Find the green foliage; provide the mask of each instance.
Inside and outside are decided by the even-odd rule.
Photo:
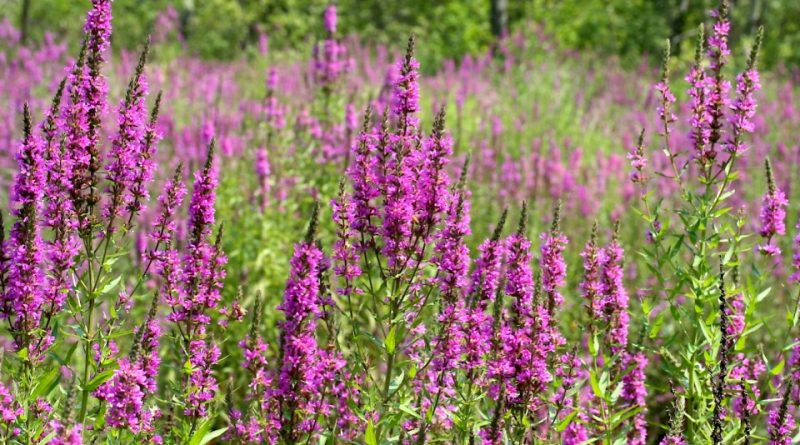
[[[672,40],[675,56],[691,58],[697,23],[710,22],[706,13],[718,4],[713,0],[522,0],[508,2],[507,17],[511,31],[527,22],[538,22],[545,31],[569,48],[592,49],[607,55],[616,55],[629,65],[640,63],[642,55],[658,55],[664,38]],[[239,57],[244,49],[257,44],[260,31],[268,35],[272,49],[308,49],[323,33],[318,20],[329,1],[323,0],[116,0],[114,13],[116,28],[114,42],[117,47],[135,48],[152,32],[158,14],[171,4],[179,13],[179,29],[190,49],[205,58],[228,59]],[[431,69],[442,61],[480,52],[492,45],[489,0],[396,1],[364,0],[341,0],[336,3],[340,13],[339,29],[344,34],[356,34],[371,41],[400,47],[409,33],[415,33],[426,45],[426,52],[421,57],[422,66]],[[734,52],[749,47],[750,38],[760,24],[766,28],[762,65],[768,67],[800,64],[800,26],[794,18],[800,14],[800,3],[780,0],[738,0],[732,4],[733,35],[732,40]],[[41,38],[45,30],[61,35],[78,35],[85,2],[69,0],[29,0],[30,4],[29,22],[31,39]],[[24,0],[7,0],[11,6],[0,13],[18,25]]]

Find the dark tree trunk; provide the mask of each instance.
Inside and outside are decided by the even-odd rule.
[[[490,21],[492,34],[497,38],[501,37],[506,34],[507,29],[508,15],[507,16],[508,6],[508,0],[491,0],[490,5]]]
[[[22,0],[22,4],[20,18],[20,40],[22,44],[25,44],[27,40],[29,32],[28,28],[30,8],[30,4],[31,0]]]

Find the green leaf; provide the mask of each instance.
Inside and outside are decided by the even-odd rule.
[[[100,295],[104,295],[108,293],[118,286],[122,278],[122,276],[120,275],[105,285],[102,289]]]
[[[115,369],[111,369],[102,372],[98,374],[93,378],[89,381],[85,388],[87,390],[91,392],[98,388],[101,385],[112,378],[116,370]]]
[[[211,429],[213,423],[213,419],[209,418],[200,424],[198,428],[192,436],[190,440],[189,445],[201,445],[202,442]]]
[[[61,375],[59,368],[55,368],[40,378],[36,384],[31,394],[34,399],[39,398],[45,396],[51,392],[57,385]]]
[[[590,373],[590,382],[592,389],[596,396],[605,401],[605,390],[601,386],[599,382],[595,370]]]
[[[771,375],[775,376],[781,374],[785,366],[785,359],[782,359],[777,365],[770,370]]]
[[[388,354],[394,353],[396,346],[396,325],[393,325],[388,332],[384,341],[384,346]]]
[[[578,412],[577,410],[573,410],[570,414],[566,416],[561,420],[559,422],[555,427],[556,432],[560,432],[559,433],[563,432],[566,428],[572,421],[574,419]]]
[[[374,425],[371,419],[368,423],[365,433],[365,441],[366,445],[377,445],[377,439]]]
[[[224,427],[210,432],[204,435],[202,439],[199,443],[199,445],[204,445],[211,442],[214,439],[220,436],[224,433],[230,428],[228,427]]]

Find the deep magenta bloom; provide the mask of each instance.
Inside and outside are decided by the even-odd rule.
[[[729,383],[729,389],[734,395],[731,406],[733,412],[739,417],[750,416],[758,414],[760,409],[758,403],[761,393],[758,384],[759,380],[766,370],[766,368],[763,362],[746,358],[743,354],[739,354],[735,361],[736,365],[731,369],[727,379]]]
[[[155,168],[155,155],[157,150],[157,146],[162,137],[157,129],[158,121],[158,116],[161,100],[161,94],[158,94],[154,107],[151,112],[149,121],[144,126],[143,138],[140,151],[134,156],[134,167],[128,196],[126,200],[129,219],[138,214],[142,209],[144,203],[150,199],[149,186],[152,181]]]
[[[775,189],[763,197],[761,210],[759,215],[761,226],[758,233],[763,237],[768,239],[776,235],[785,235],[785,222],[786,214],[785,210],[788,205],[788,201],[783,191],[779,189]]]
[[[765,239],[766,243],[758,247],[759,251],[766,256],[778,256],[781,252],[777,245],[772,244],[773,237],[777,235],[784,235],[786,231],[785,223],[788,201],[783,191],[776,186],[772,173],[771,165],[767,159],[766,165],[768,184],[768,191],[762,199],[762,204],[759,216],[760,222],[759,234]]]
[[[0,418],[3,423],[9,424],[15,421],[16,419],[24,414],[24,408],[16,401],[15,401],[8,388],[2,383],[0,383]]]
[[[11,195],[11,213],[17,218],[10,231],[9,238],[3,248],[8,263],[2,265],[5,269],[7,282],[0,306],[3,318],[9,318],[10,329],[17,350],[39,345],[36,351],[29,350],[29,357],[35,361],[41,358],[39,354],[53,342],[48,332],[44,342],[39,342],[34,336],[34,331],[38,329],[43,306],[47,299],[45,274],[43,270],[44,250],[39,221],[43,196],[45,175],[42,163],[42,148],[40,139],[32,132],[30,114],[26,104],[24,120],[24,137],[16,155],[18,168]]]
[[[444,108],[437,114],[434,124],[434,130],[430,137],[423,141],[422,146],[421,159],[419,163],[420,173],[417,183],[417,187],[414,213],[418,221],[418,228],[419,236],[427,242],[434,228],[438,224],[442,214],[447,210],[449,199],[449,179],[446,169],[448,159],[452,153],[452,138],[444,131]]]
[[[392,113],[398,120],[398,127],[403,138],[414,134],[419,124],[419,119],[417,115],[419,108],[419,87],[418,83],[419,77],[419,64],[413,55],[414,43],[413,39],[409,39],[409,46],[405,58],[398,63],[397,69],[398,75],[394,80],[393,84],[394,90],[392,101]]]
[[[330,35],[336,33],[337,23],[337,9],[335,4],[331,4],[325,9],[324,16],[324,26],[326,30]]]
[[[439,290],[445,299],[452,301],[464,295],[467,286],[470,261],[469,249],[466,244],[465,238],[470,235],[470,210],[469,191],[462,187],[452,196],[444,226],[439,233],[432,262],[438,267],[437,282]]]
[[[148,255],[153,264],[155,273],[159,274],[162,278],[161,294],[168,306],[175,307],[180,304],[179,293],[179,286],[183,281],[178,252],[173,249],[173,243],[176,229],[175,214],[183,201],[186,191],[180,176],[183,172],[179,168],[175,176],[165,184],[163,193],[159,198],[160,209],[155,223],[155,227],[150,237],[155,245]]]
[[[189,361],[191,368],[188,381],[186,407],[184,411],[185,415],[193,417],[205,417],[208,413],[208,406],[215,396],[218,390],[217,381],[213,374],[213,368],[221,356],[218,345],[210,344],[207,340],[199,339],[191,341],[189,348]]]
[[[332,378],[327,364],[330,360],[326,351],[319,347],[315,334],[316,321],[323,316],[325,303],[320,290],[320,275],[327,267],[327,261],[314,240],[310,239],[296,245],[291,264],[291,270],[284,294],[284,300],[277,308],[284,313],[285,318],[279,325],[281,329],[280,342],[282,360],[277,378],[277,386],[273,395],[280,401],[281,409],[295,409],[307,414],[300,419],[289,419],[294,430],[301,432],[308,432],[321,426],[315,420],[320,413],[324,388],[329,384]]]
[[[623,262],[624,252],[616,238],[603,250],[602,279],[603,305],[605,317],[608,321],[609,331],[609,341],[613,353],[617,353],[627,347],[628,341],[628,330],[629,316],[628,312],[629,298],[624,286],[624,273]]]
[[[350,224],[353,229],[368,236],[374,234],[376,230],[374,219],[379,213],[373,201],[381,194],[378,183],[379,177],[376,170],[377,161],[375,150],[375,137],[372,133],[369,126],[369,120],[371,116],[371,110],[367,109],[364,119],[364,124],[352,148],[351,163],[348,169],[348,175],[353,186],[352,199],[354,210]],[[363,249],[362,243],[359,242],[359,248]]]
[[[565,284],[567,269],[563,256],[564,251],[568,242],[567,237],[556,230],[542,234],[542,238],[540,265],[542,284],[543,289],[548,297],[551,312],[557,307],[563,305],[563,297],[557,289]]]
[[[531,259],[530,242],[521,231],[506,239],[508,269],[506,273],[506,284],[505,293],[512,302],[512,311],[500,330],[500,343],[503,349],[501,357],[489,366],[488,375],[499,380],[508,403],[526,408],[534,412],[542,408],[543,401],[542,396],[547,384],[554,378],[548,367],[548,361],[556,346],[552,336],[549,313],[542,305],[535,306],[533,301],[534,287],[533,275],[530,263]],[[495,391],[490,388],[490,394]]]
[[[751,68],[737,76],[736,83],[737,96],[730,107],[732,111],[730,118],[729,117],[732,128],[732,137],[726,147],[729,152],[740,154],[746,150],[746,146],[741,139],[742,134],[755,132],[755,125],[753,119],[755,116],[757,105],[755,94],[761,87],[758,70]]]
[[[647,424],[644,409],[646,405],[647,390],[645,384],[645,371],[648,361],[646,357],[643,353],[634,353],[624,352],[622,359],[622,364],[627,373],[623,376],[622,381],[623,385],[620,397],[630,406],[641,407],[642,411],[636,414],[630,421],[632,422],[628,436],[628,444],[635,445],[645,445],[647,440]]]
[[[315,45],[313,49],[313,69],[317,83],[325,90],[330,90],[333,86],[348,70],[347,57],[347,48],[331,35],[320,44]]]
[[[63,155],[60,137],[64,136],[62,132],[62,122],[58,113],[66,83],[65,79],[59,86],[57,92],[41,126],[45,175],[45,194],[47,198],[42,213],[42,225],[53,232],[52,238],[45,240],[47,260],[50,264],[47,289],[49,306],[52,312],[61,309],[66,298],[67,291],[71,285],[68,274],[79,249],[79,244],[76,235],[77,224],[76,217],[70,196],[71,186],[70,180],[72,167],[69,156]]]
[[[711,14],[717,18],[712,33],[708,39],[708,48],[707,53],[710,60],[710,67],[711,75],[706,78],[709,109],[711,120],[710,126],[711,130],[709,141],[712,146],[718,143],[721,138],[721,132],[725,110],[729,108],[729,100],[730,82],[723,77],[723,69],[731,52],[728,46],[728,36],[730,29],[727,9],[724,4],[722,9]],[[714,148],[709,148],[710,155],[716,155]]]
[[[189,240],[183,260],[183,287],[178,293],[178,304],[168,318],[170,321],[187,323],[187,331],[183,333],[190,339],[197,335],[203,335],[211,320],[209,311],[215,308],[219,302],[226,258],[219,245],[219,235],[217,239],[217,244],[213,244],[210,238],[215,220],[214,204],[216,199],[217,171],[213,161],[213,150],[210,148],[205,167],[196,173],[194,187],[189,205],[189,219],[188,224]]]
[[[88,12],[84,28],[86,39],[86,74],[82,84],[83,96],[86,106],[88,129],[86,136],[88,140],[87,148],[89,157],[88,170],[90,182],[93,186],[97,179],[94,177],[101,166],[100,137],[101,116],[106,111],[108,90],[107,79],[101,74],[101,69],[106,60],[106,54],[110,45],[110,40],[112,27],[111,0],[92,0],[92,9]],[[96,199],[90,189],[89,204],[93,205]]]
[[[580,412],[575,418],[567,427],[564,432],[562,445],[580,445],[585,443],[590,439],[587,427],[583,422],[585,422],[585,416]]]
[[[669,434],[664,437],[660,443],[660,445],[686,445],[686,442],[682,435],[678,435]]]
[[[118,111],[118,131],[112,140],[109,155],[110,160],[106,168],[108,180],[111,184],[110,189],[111,197],[104,210],[104,217],[108,219],[115,219],[123,208],[133,202],[132,190],[144,148],[144,136],[148,124],[147,119],[148,115],[145,102],[147,95],[147,81],[142,71],[143,58],[130,84],[125,98],[121,101]]]
[[[597,247],[595,231],[592,237],[585,247],[581,254],[583,261],[584,275],[579,287],[582,296],[586,301],[587,308],[591,316],[595,319],[601,319],[604,315],[603,287],[601,280],[602,251]]]
[[[95,392],[95,397],[108,403],[106,419],[109,426],[127,429],[135,434],[152,431],[155,411],[146,407],[146,399],[157,391],[156,381],[160,362],[158,347],[161,331],[158,320],[150,318],[141,331],[137,334],[139,343],[133,346],[138,348],[132,356],[121,359],[112,379],[101,385]]]
[[[685,80],[691,85],[688,91],[690,101],[690,107],[691,111],[690,124],[692,128],[691,138],[694,144],[695,153],[703,160],[713,159],[715,154],[706,150],[710,150],[709,143],[711,135],[711,125],[712,119],[709,100],[710,95],[705,71],[696,64],[691,69]]]
[[[655,89],[660,95],[660,103],[657,109],[658,114],[664,124],[665,128],[662,131],[671,132],[669,125],[677,120],[676,116],[672,111],[672,107],[676,101],[676,98],[670,89],[669,84],[663,81],[655,85]]]
[[[482,307],[487,307],[490,301],[494,301],[499,284],[502,264],[506,253],[504,243],[500,242],[499,235],[505,220],[505,212],[493,235],[493,237],[484,241],[479,247],[479,256],[475,263],[475,267],[471,276],[471,281],[469,289],[470,301]]]
[[[87,48],[89,52],[94,53],[104,61],[105,54],[109,47],[112,28],[111,23],[112,16],[111,11],[111,0],[92,0],[93,8],[88,12],[84,28],[84,32],[87,37]]]
[[[382,251],[390,268],[397,268],[407,263],[412,250],[412,231],[416,214],[417,188],[420,184],[420,173],[424,160],[420,150],[417,129],[420,120],[417,115],[419,106],[418,87],[418,71],[419,65],[413,55],[413,40],[411,38],[406,56],[400,63],[399,70],[400,74],[394,83],[392,112],[397,121],[397,132],[390,136],[390,151],[386,173],[382,179],[385,194],[384,199],[383,224],[381,230],[384,243]]]
[[[357,232],[351,227],[351,221],[355,221],[355,204],[341,191],[339,198],[331,201],[333,220],[337,227],[337,235],[333,252],[334,271],[344,282],[345,286],[338,291],[344,295],[349,295],[355,290],[354,281],[362,272],[359,265],[360,259],[357,248]]]
[[[642,183],[646,181],[646,177],[644,170],[647,165],[647,158],[644,152],[641,139],[640,139],[639,143],[631,149],[627,156],[630,162],[632,170],[631,175],[631,181],[634,183]]]
[[[796,424],[792,413],[788,411],[787,401],[785,397],[779,405],[770,410],[768,416],[768,423],[769,445],[791,445],[795,434]]]
[[[522,328],[524,324],[529,322],[533,315],[533,295],[534,287],[533,276],[530,264],[531,258],[530,248],[532,243],[521,233],[517,233],[506,239],[506,247],[508,267],[506,273],[506,282],[505,293],[512,301],[514,312],[514,317],[518,317],[519,322],[517,327]]]

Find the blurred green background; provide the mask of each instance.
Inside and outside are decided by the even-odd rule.
[[[427,44],[422,66],[434,67],[442,60],[486,50],[499,32],[535,22],[567,48],[590,49],[604,55],[618,56],[626,66],[636,64],[644,54],[656,61],[666,37],[671,39],[675,53],[691,53],[697,23],[707,20],[707,11],[718,6],[715,0],[374,0],[339,0],[340,33],[356,34],[369,41],[399,46],[412,31]],[[268,35],[271,50],[305,49],[322,35],[318,18],[330,0],[114,0],[115,25],[114,44],[118,47],[137,47],[149,33],[159,33],[159,15],[170,6],[175,9],[173,39],[176,45],[204,58],[227,60],[244,56],[257,48],[260,34]],[[800,65],[800,0],[732,0],[734,32],[731,38],[734,49],[746,46],[758,25],[766,27],[762,66],[769,68]],[[1,14],[18,27],[25,29],[26,39],[39,40],[47,30],[60,35],[78,34],[89,0],[0,0]]]

